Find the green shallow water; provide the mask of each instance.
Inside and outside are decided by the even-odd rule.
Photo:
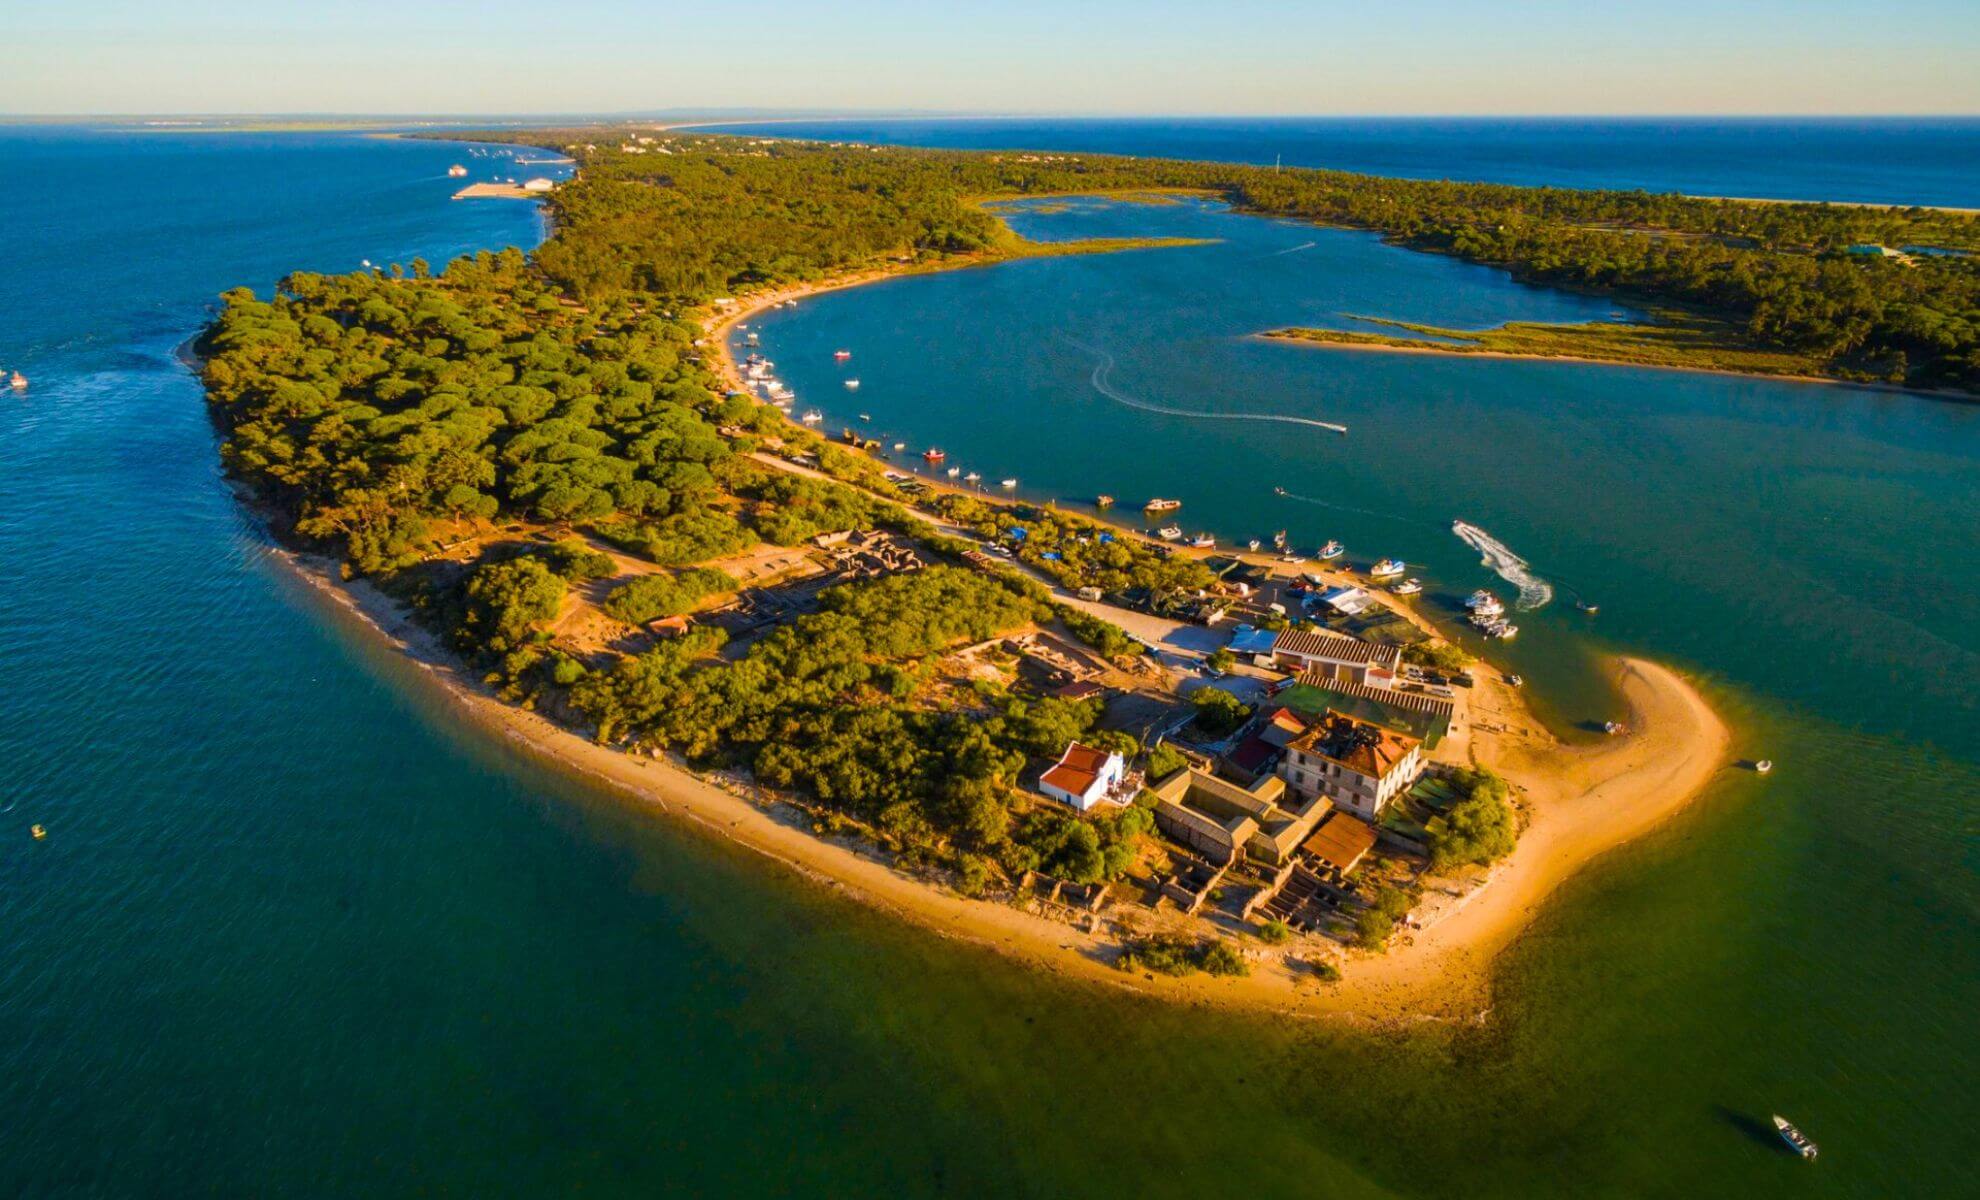
[[[801,392],[840,415],[831,346],[856,348],[862,412],[1046,495],[1181,493],[1188,521],[1231,537],[1278,528],[1409,558],[1442,595],[1493,582],[1444,528],[1460,512],[1604,607],[1595,626],[1556,605],[1526,617],[1514,661],[1563,721],[1587,720],[1609,702],[1590,655],[1620,645],[1707,670],[1713,700],[1782,766],[1766,781],[1730,773],[1692,813],[1578,878],[1506,960],[1490,1024],[1458,1034],[1384,1035],[1186,1011],[1036,977],[852,905],[748,854],[539,769],[459,722],[416,673],[282,573],[218,479],[197,385],[170,357],[217,290],[283,273],[530,240],[526,209],[448,204],[450,148],[335,136],[117,139],[74,131],[0,133],[34,187],[0,192],[0,295],[14,320],[4,357],[36,381],[0,418],[0,1192],[9,1195],[1479,1195],[1922,1194],[1960,1191],[1959,1147],[1977,1114],[1967,1045],[1976,976],[1971,822],[1980,782],[1971,711],[1974,447],[1971,411],[1882,396],[1657,374],[1326,355],[1242,341],[1255,317],[1338,312],[1489,322],[1509,312],[1585,313],[1585,301],[1511,289],[1488,273],[1202,209],[1076,209],[1049,231],[1211,229],[1223,247],[1020,265],[869,288],[785,312],[765,336]],[[1318,449],[1276,426],[1179,422],[1093,397],[1093,359],[1061,336],[1112,352],[1118,390],[1168,406],[1317,414],[1355,429]],[[1824,1142],[1822,1165],[1806,1170],[1752,1129],[1779,1107]],[[1302,493],[1384,515],[1283,507],[1269,489],[1300,471]],[[1465,452],[1431,472],[1409,456]]]

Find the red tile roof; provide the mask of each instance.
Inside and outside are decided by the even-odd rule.
[[[1069,793],[1083,796],[1092,786],[1108,762],[1109,753],[1075,742],[1070,743],[1061,759],[1041,776],[1041,783],[1048,783]]]
[[[1373,827],[1343,812],[1336,811],[1330,814],[1302,845],[1305,852],[1344,873],[1352,869],[1377,842],[1377,833]]]
[[[1307,754],[1330,759],[1366,777],[1383,779],[1421,743],[1418,739],[1397,733],[1380,726],[1330,710],[1315,726],[1291,744],[1290,748]]]

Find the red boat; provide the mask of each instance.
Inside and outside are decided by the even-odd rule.
[[[834,352],[834,356],[835,360],[843,361],[848,359],[852,356],[850,351],[841,349]]]
[[[937,464],[945,461],[946,456],[945,452],[938,448],[933,448],[924,452],[923,459],[932,464]]]

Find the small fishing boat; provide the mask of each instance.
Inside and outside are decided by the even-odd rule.
[[[1282,551],[1286,549],[1287,545],[1287,531],[1282,529],[1275,533],[1273,539],[1273,544],[1275,548]]]
[[[753,346],[760,344],[760,335],[755,331],[750,331],[746,336],[746,344]]]
[[[1006,489],[1015,489],[1018,485],[1018,480],[1014,478],[1007,478],[1001,481],[1001,486]]]
[[[1369,570],[1370,577],[1377,579],[1388,578],[1400,575],[1406,570],[1406,565],[1403,561],[1390,558],[1383,558],[1371,566]]]
[[[982,477],[979,473],[973,471],[968,473],[964,476],[965,482],[973,484],[979,483]]]
[[[949,467],[946,472],[947,477],[953,479],[958,477],[961,473],[960,468],[956,467]]]
[[[45,827],[40,824],[35,824],[31,826],[31,836],[36,840],[42,840],[46,838],[47,834]]]
[[[860,386],[860,380],[856,379],[848,379],[844,381],[844,387],[848,390],[852,390],[856,391]]]
[[[835,351],[833,356],[836,361],[843,361],[848,360],[852,356],[849,350],[840,349]]]
[[[1144,506],[1145,512],[1160,513],[1175,511],[1182,506],[1182,502],[1178,500],[1155,498],[1148,501]]]
[[[1394,594],[1404,596],[1417,594],[1422,591],[1422,585],[1418,579],[1412,577],[1393,586],[1391,590]]]
[[[1464,602],[1465,606],[1475,617],[1491,618],[1499,616],[1504,612],[1503,605],[1495,595],[1489,591],[1481,589],[1471,594]]]
[[[1217,540],[1211,535],[1206,532],[1198,535],[1190,540],[1188,544],[1194,548],[1205,549],[1214,548]]]
[[[1171,541],[1179,539],[1183,532],[1180,526],[1171,524],[1157,530],[1157,534],[1162,540]]]
[[[906,449],[906,442],[897,442],[893,444],[892,448],[896,453]]]
[[[1773,762],[1769,759],[1761,759],[1754,766],[1755,771],[1760,774],[1768,774],[1773,768]]]
[[[27,377],[16,369],[9,377],[9,386],[16,391],[27,390],[29,383]]]
[[[944,451],[938,448],[931,448],[924,452],[923,457],[925,461],[931,464],[938,464],[945,461],[946,455]]]
[[[861,413],[857,415],[862,422],[870,422],[872,419],[869,413]]]
[[[1330,540],[1320,549],[1319,556],[1322,560],[1330,561],[1341,557],[1345,549],[1342,543],[1336,540]]]
[[[1509,687],[1518,688],[1523,687],[1524,681],[1522,676],[1517,674],[1511,674],[1506,676],[1505,681]]]
[[[1261,540],[1253,538],[1247,542],[1247,548],[1249,551],[1256,552],[1260,550],[1262,546]]]
[[[1777,1130],[1786,1144],[1804,1160],[1815,1160],[1818,1153],[1818,1146],[1790,1122],[1776,1113],[1772,1119]]]
[[[1112,495],[1102,494],[1096,498],[1096,507],[1103,509],[1109,508],[1114,504],[1115,499]]]
[[[1613,721],[1606,721],[1603,727],[1604,733],[1610,736],[1617,736],[1627,732],[1627,727],[1621,723]]]
[[[822,421],[822,413],[816,410],[808,410],[801,417],[802,422],[808,425],[816,425]]]

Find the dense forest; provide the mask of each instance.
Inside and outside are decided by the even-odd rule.
[[[509,141],[560,147],[581,163],[581,178],[556,192],[559,233],[537,255],[545,271],[573,295],[592,298],[638,292],[687,304],[764,283],[811,279],[890,256],[992,252],[1009,245],[1008,231],[971,201],[981,197],[1164,187],[1211,190],[1250,210],[1380,231],[1401,244],[1505,268],[1519,278],[1709,312],[1752,347],[1791,349],[1838,376],[1980,391],[1980,259],[1980,217],[1939,210],[1717,200],[1668,195],[1406,180],[1329,171],[1080,155],[939,151],[628,131],[623,128],[537,131],[499,135]],[[1864,249],[1919,250],[1890,256]]]
[[[1754,343],[1815,347],[1834,371],[1872,371],[1922,384],[1980,385],[1973,259],[1851,255],[1855,243],[1975,248],[1975,221],[1951,214],[1409,182],[1339,174],[1096,157],[899,150],[597,130],[512,135],[573,152],[581,174],[552,195],[555,234],[531,257],[515,250],[343,275],[291,274],[267,299],[237,288],[201,342],[206,384],[228,472],[254,492],[283,536],[327,554],[410,604],[510,699],[562,715],[611,743],[741,770],[913,855],[949,867],[967,887],[1036,866],[1078,881],[1117,873],[1147,821],[1142,809],[1097,821],[1029,803],[1015,786],[1020,770],[1079,736],[1132,751],[1129,739],[1092,731],[1096,706],[982,687],[962,701],[926,702],[931,663],[953,647],[1055,620],[1109,656],[1136,649],[1119,629],[1061,606],[1016,571],[960,568],[960,550],[911,513],[874,460],[828,443],[745,396],[727,395],[702,360],[703,317],[716,297],[873,266],[928,267],[1034,253],[976,200],[1079,190],[1211,189],[1248,208],[1377,229],[1406,244],[1502,265],[1523,276],[1707,307],[1734,316]],[[711,626],[612,655],[567,646],[551,628],[577,590],[607,588],[597,608],[629,630],[734,591],[736,580],[712,564],[756,545],[794,546],[822,532],[881,527],[915,540],[935,563],[923,571],[840,584],[811,610],[740,650]],[[1011,546],[1019,561],[1072,586],[1155,596],[1202,586],[1203,569],[1066,513],[951,499],[946,517]],[[632,579],[602,546],[647,564]]]

